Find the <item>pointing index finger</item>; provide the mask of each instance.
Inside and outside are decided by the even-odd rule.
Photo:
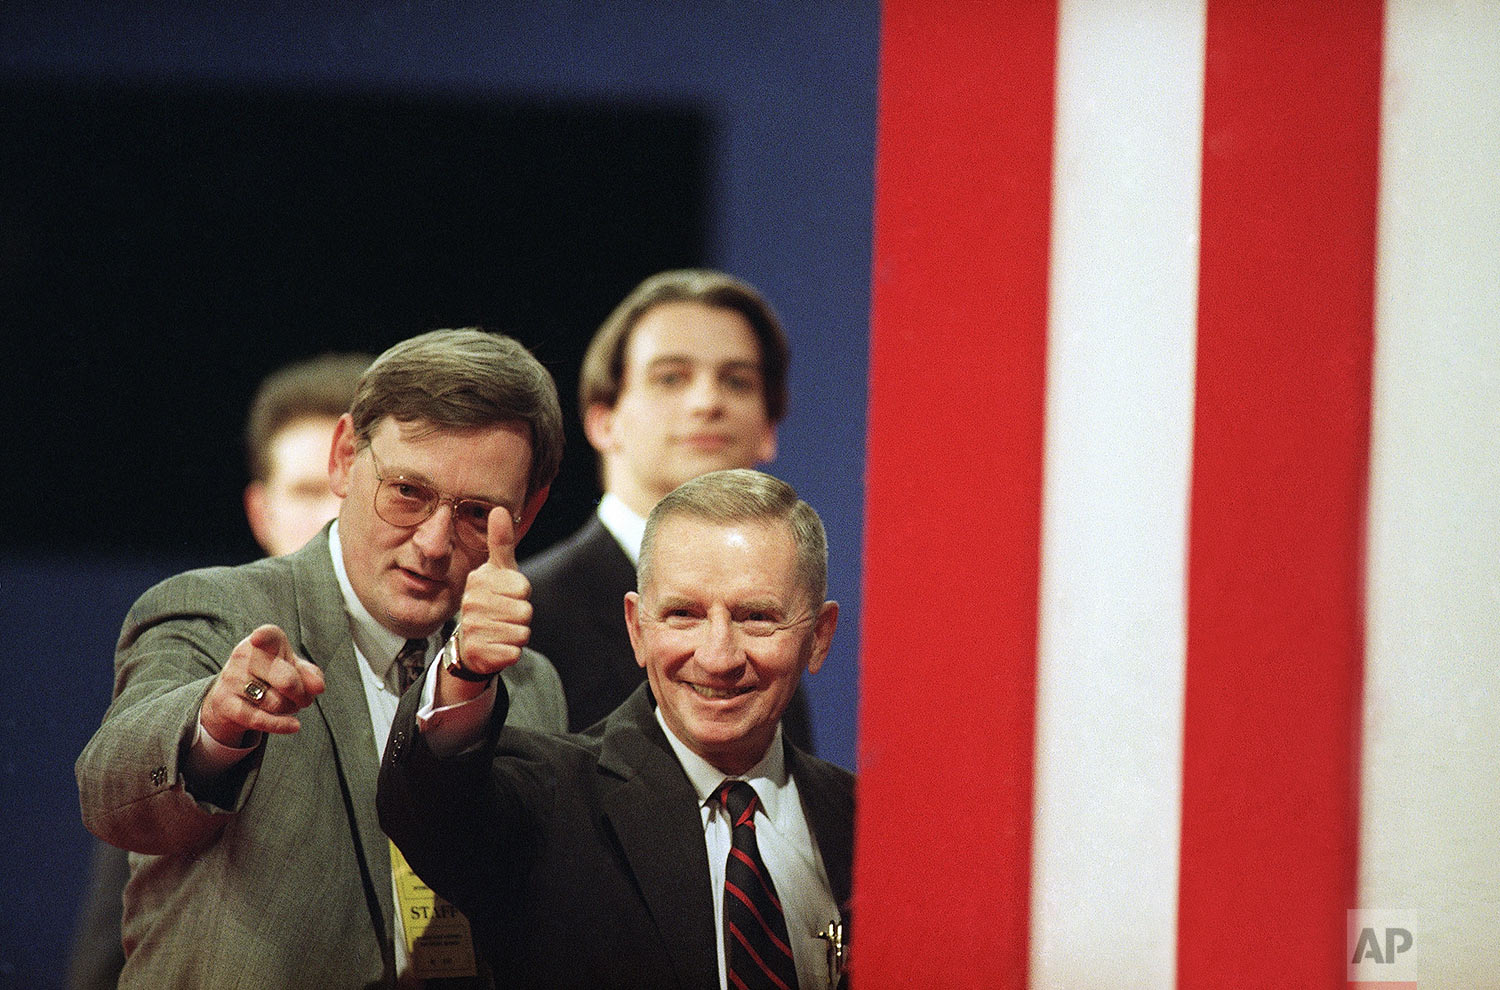
[[[255,628],[247,639],[251,646],[275,658],[284,659],[290,659],[290,645],[286,634],[280,627],[270,624],[266,624]]]
[[[501,505],[495,507],[490,513],[487,530],[490,563],[495,566],[515,570],[517,566],[515,551],[516,540],[514,522],[507,507]]]

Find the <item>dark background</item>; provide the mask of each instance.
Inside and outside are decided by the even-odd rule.
[[[5,515],[0,525],[0,879],[0,988],[59,987],[90,842],[80,823],[71,766],[109,701],[112,643],[127,606],[150,584],[189,565],[244,560],[256,554],[239,506],[244,408],[259,377],[289,359],[345,347],[373,351],[428,327],[481,321],[522,338],[555,373],[570,417],[578,357],[598,322],[639,278],[666,265],[709,264],[751,281],[776,304],[792,342],[791,406],[772,467],[822,514],[830,538],[830,592],[843,606],[832,655],[807,686],[819,754],[854,767],[867,333],[879,12],[877,0],[529,0],[326,0],[314,6],[263,0],[220,6],[190,0],[5,0],[0,9],[0,410],[7,414]],[[569,531],[598,495],[590,456],[573,423],[567,465],[522,552]]]
[[[90,552],[100,549],[231,562],[256,557],[238,497],[248,479],[239,440],[252,391],[264,374],[294,359],[327,350],[380,351],[417,331],[480,324],[509,333],[527,344],[557,378],[569,431],[565,469],[521,556],[546,546],[578,527],[597,495],[592,453],[581,433],[575,404],[577,370],[591,329],[636,282],[659,269],[703,263],[708,124],[690,109],[510,104],[486,100],[269,93],[221,87],[94,87],[0,86],[0,133],[7,134],[0,216],[4,216],[0,309],[13,336],[0,387],[13,417],[32,411],[8,468],[41,498],[2,532],[5,552]],[[79,484],[79,458],[83,453],[97,482]]]

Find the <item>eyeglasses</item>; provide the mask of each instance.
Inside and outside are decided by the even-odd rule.
[[[414,527],[423,523],[435,513],[439,505],[447,503],[452,506],[453,528],[459,540],[470,549],[482,552],[488,551],[487,533],[489,514],[500,505],[483,500],[445,495],[425,484],[399,475],[390,477],[384,475],[372,447],[368,447],[379,484],[375,490],[374,507],[377,516],[390,525],[401,527]]]

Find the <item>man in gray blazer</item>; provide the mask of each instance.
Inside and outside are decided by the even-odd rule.
[[[330,489],[327,474],[328,453],[336,422],[350,407],[359,380],[374,356],[361,353],[327,353],[283,366],[261,380],[250,405],[244,434],[249,480],[243,495],[244,512],[255,539],[267,555],[282,556],[301,548],[338,514],[339,502]],[[98,840],[91,856],[87,889],[73,937],[66,984],[69,990],[115,990],[124,964],[120,924],[124,889],[130,875],[128,851]]]
[[[341,501],[338,518],[299,552],[238,567],[188,572],[153,588],[130,610],[117,648],[115,701],[76,764],[84,822],[98,837],[134,852],[121,932],[127,957],[122,987],[391,987],[438,976],[479,983],[486,975],[460,963],[424,973],[415,966],[403,915],[399,860],[377,826],[374,806],[376,767],[402,689],[440,649],[457,613],[475,650],[514,663],[512,722],[541,730],[562,729],[566,712],[555,670],[524,646],[531,611],[526,580],[515,567],[514,544],[536,518],[561,457],[562,429],[555,387],[548,373],[514,339],[469,329],[431,332],[398,344],[379,357],[361,378],[351,410],[337,421],[329,461],[330,486]]]
[[[386,750],[378,796],[381,823],[423,878],[473,919],[475,939],[502,986],[537,990],[797,986],[807,990],[837,986],[842,974],[837,953],[850,892],[854,789],[850,773],[806,754],[785,740],[780,719],[804,672],[816,672],[828,654],[838,615],[837,603],[826,601],[826,542],[819,518],[787,485],[757,471],[739,469],[706,473],[675,490],[653,508],[642,543],[638,591],[629,594],[625,611],[632,645],[648,679],[618,709],[583,735],[543,735],[505,724],[508,689],[448,678],[448,666],[428,672],[424,691],[405,695]],[[469,650],[463,639],[462,669],[485,674],[506,669],[506,658]],[[489,721],[454,724],[459,712],[494,707]]]

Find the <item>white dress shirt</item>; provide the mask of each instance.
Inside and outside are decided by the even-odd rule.
[[[814,990],[827,986],[827,943],[815,936],[840,916],[819,850],[806,820],[796,783],[786,769],[780,726],[763,758],[745,774],[729,778],[683,744],[668,727],[658,707],[656,717],[699,798],[704,827],[718,948],[720,990],[728,990],[724,946],[723,899],[725,867],[732,843],[732,823],[714,795],[725,779],[743,780],[752,786],[758,797],[755,825],[757,846],[781,902],[801,990]]]
[[[646,525],[646,519],[638,515],[615,495],[606,492],[595,511],[601,522],[612,535],[634,565],[639,566],[639,553]]]
[[[407,640],[382,626],[368,611],[355,593],[344,566],[337,522],[331,528],[329,542],[333,565],[342,595],[371,720],[375,743],[373,758],[378,768],[383,754],[400,700],[399,675],[394,669],[396,657]],[[409,962],[401,910],[393,910],[396,972],[399,978],[407,973]],[[442,645],[440,634],[429,636],[425,655],[428,665]],[[392,905],[399,904],[394,875],[392,881]]]

